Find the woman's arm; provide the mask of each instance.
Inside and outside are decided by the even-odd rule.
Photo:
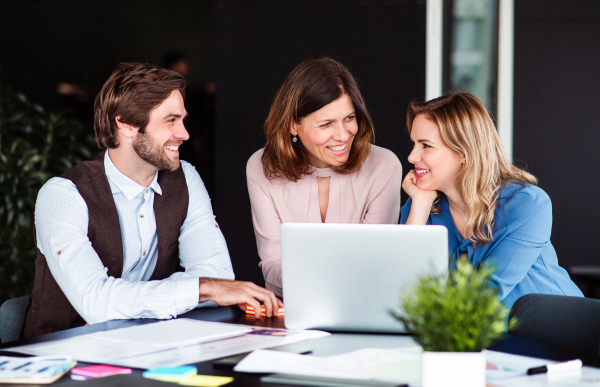
[[[518,192],[507,201],[505,209],[495,210],[500,214],[500,218],[506,228],[507,233],[503,235],[501,231],[497,232],[491,246],[484,259],[485,263],[496,267],[496,272],[492,275],[492,279],[500,288],[499,299],[503,300],[526,275],[540,255],[543,249],[549,244],[552,224],[552,211],[550,199],[545,192],[536,187],[528,187]]]
[[[280,228],[281,220],[272,200],[263,187],[265,183],[266,179],[262,173],[262,169],[257,171],[253,161],[257,161],[254,155],[249,161],[246,168],[248,188],[251,206],[253,225],[255,233],[258,251],[261,261],[261,265],[267,289],[271,290],[278,296],[282,296],[281,254],[280,241]]]

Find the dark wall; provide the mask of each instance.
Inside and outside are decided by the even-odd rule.
[[[76,0],[15,0],[0,2],[0,69],[5,80],[37,101],[47,104],[55,103],[57,83],[64,82],[101,86],[119,62],[126,61],[148,62],[160,66],[163,54],[176,49],[185,52],[189,57],[191,69],[190,80],[194,82],[214,81],[215,72],[214,57],[214,0],[176,0],[170,1],[154,0],[140,1],[122,0],[84,1]]]
[[[376,144],[393,150],[403,163],[404,171],[408,171],[407,157],[412,147],[406,132],[406,107],[412,99],[424,99],[425,86],[425,1],[343,1],[339,0],[305,1],[248,1],[222,0],[216,4],[217,78],[219,93],[217,104],[217,177],[216,214],[227,241],[237,278],[263,283],[252,224],[245,172],[246,162],[253,153],[265,145],[262,126],[276,92],[287,74],[303,59],[317,55],[329,56],[345,64],[356,77],[375,124]]]
[[[597,197],[600,190],[600,157],[598,151],[600,139],[600,2],[596,0],[517,0],[515,4],[515,41],[514,158],[517,163],[525,166],[539,179],[540,185],[549,195],[553,203],[553,217],[552,242],[556,248],[560,264],[565,267],[581,264],[600,264],[600,227],[597,220],[600,213],[600,202]]]

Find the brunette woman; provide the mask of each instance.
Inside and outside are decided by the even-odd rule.
[[[320,57],[304,61],[288,75],[276,96],[265,124],[266,145],[249,159],[247,166],[247,179],[257,245],[267,289],[280,296],[282,292],[280,234],[279,230],[281,222],[372,223],[398,223],[402,172],[400,162],[391,151],[372,145],[374,131],[372,122],[354,78],[343,65],[330,58]]]

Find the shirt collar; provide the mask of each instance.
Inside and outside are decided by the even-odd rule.
[[[105,154],[104,161],[105,172],[107,176],[113,184],[111,184],[111,189],[112,193],[122,192],[126,196],[128,200],[131,200],[140,194],[144,190],[147,188],[137,183],[122,173],[114,164],[110,158],[108,149]],[[162,195],[162,191],[160,186],[157,181],[158,175],[158,171],[148,187],[154,190],[158,194]]]

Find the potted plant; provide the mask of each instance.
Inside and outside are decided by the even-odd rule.
[[[22,93],[15,90],[3,83],[0,76],[0,304],[9,298],[27,295],[31,292],[33,283],[34,263],[37,253],[33,235],[34,208],[38,191],[48,179],[61,174],[72,166],[82,161],[91,159],[98,150],[92,133],[84,131],[80,123],[33,102]]]
[[[403,312],[390,311],[394,317],[404,324],[408,331],[414,333],[414,337],[424,350],[422,358],[422,387],[440,386],[485,387],[486,358],[484,350],[507,331],[507,318],[509,311],[497,298],[498,288],[489,280],[494,269],[483,265],[478,269],[474,268],[471,263],[458,261],[456,270],[451,270],[450,275],[429,275],[421,278],[411,291],[403,295],[401,305]],[[513,328],[515,321],[511,320],[508,327]]]

